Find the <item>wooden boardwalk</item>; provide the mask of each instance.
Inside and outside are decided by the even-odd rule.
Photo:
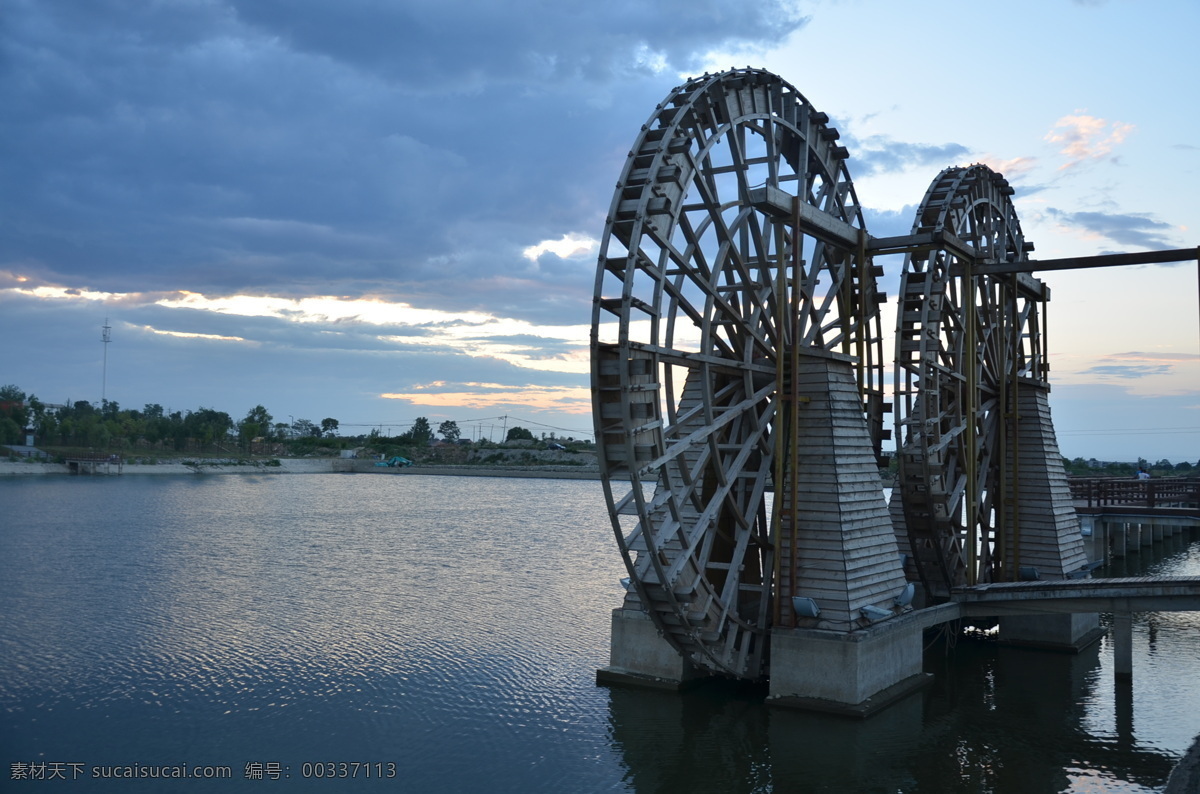
[[[1087,515],[1189,517],[1200,518],[1200,478],[1171,477],[1141,480],[1122,478],[1069,478],[1071,497],[1077,513]]]
[[[1066,613],[1084,614],[1104,612],[1112,613],[1112,627],[1114,674],[1117,678],[1129,678],[1133,675],[1132,630],[1132,615],[1136,612],[1200,611],[1200,577],[1134,577],[1103,579],[1043,581],[992,584],[958,589],[953,594],[953,602],[960,610],[962,617],[1025,614]]]
[[[1000,613],[1058,613],[1200,611],[1200,578],[1186,577],[1133,577],[996,583],[956,589],[951,596],[962,608],[963,616],[992,615]]]

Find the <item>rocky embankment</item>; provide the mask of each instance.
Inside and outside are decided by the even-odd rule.
[[[399,468],[375,466],[376,461],[368,459],[314,458],[293,459],[280,458],[271,460],[246,462],[220,461],[186,461],[175,460],[156,463],[100,463],[95,466],[94,476],[188,475],[199,476],[231,474],[285,474],[352,473],[389,475],[429,475],[539,477],[566,479],[598,479],[598,468],[594,465],[570,465],[550,463],[495,461],[487,463],[454,465],[421,465]],[[0,477],[67,475],[77,473],[67,464],[0,460]]]

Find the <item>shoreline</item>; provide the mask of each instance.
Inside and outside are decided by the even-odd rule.
[[[186,465],[180,462],[149,464],[99,464],[96,474],[75,475],[66,464],[0,460],[0,478],[39,476],[193,476],[221,475],[320,474],[340,473],[392,475],[476,476],[598,480],[601,476],[595,467],[523,466],[419,465],[401,468],[377,467],[374,460],[330,458],[310,459],[280,458],[278,466],[261,463],[250,463],[239,465]]]

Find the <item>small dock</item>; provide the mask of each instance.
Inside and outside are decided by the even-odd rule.
[[[65,461],[71,475],[122,475],[124,462],[121,456],[115,454],[101,455],[97,455],[66,457]]]

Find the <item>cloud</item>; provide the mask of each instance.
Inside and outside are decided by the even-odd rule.
[[[386,399],[404,401],[415,406],[480,410],[528,407],[570,414],[583,415],[592,413],[591,392],[589,388],[564,386],[560,387],[528,384],[520,386],[509,384],[471,382],[455,384],[437,383],[418,386],[415,391],[404,393],[385,393],[380,396]]]
[[[1079,371],[1079,375],[1096,375],[1103,379],[1114,378],[1126,380],[1173,374],[1182,366],[1195,365],[1200,359],[1200,355],[1192,354],[1170,353],[1125,352],[1106,356],[1098,363],[1086,369]]]
[[[1172,233],[1176,231],[1175,227],[1144,214],[1124,214],[1089,211],[1079,212],[1068,212],[1048,207],[1044,213],[1061,226],[1074,230],[1082,230],[1085,236],[1105,238],[1126,247],[1143,248],[1172,248]]]
[[[896,141],[886,136],[870,136],[860,140],[847,135],[844,143],[850,149],[852,170],[856,177],[865,177],[878,174],[900,172],[919,167],[932,166],[940,169],[966,158],[970,150],[966,147],[956,143],[938,144],[924,144]]]
[[[571,232],[564,235],[557,240],[546,240],[522,250],[522,255],[531,260],[536,262],[543,253],[550,252],[561,258],[567,258],[585,256],[595,256],[599,246],[599,241],[583,233]]]
[[[1080,374],[1087,374],[1125,379],[1137,379],[1152,376],[1169,374],[1172,368],[1167,365],[1130,365],[1102,364],[1083,370]]]
[[[864,218],[865,224],[871,235],[875,237],[888,237],[905,235],[911,233],[916,218],[917,204],[911,204],[896,210],[882,210],[864,206]]]
[[[1121,122],[1110,122],[1104,119],[1086,115],[1081,111],[1060,118],[1045,136],[1045,140],[1061,145],[1060,153],[1069,159],[1058,170],[1074,168],[1087,161],[1099,160],[1106,157],[1134,131],[1135,125]]]
[[[393,80],[406,90],[424,94],[447,91],[471,96],[493,84],[535,85],[578,80],[605,82],[664,70],[694,68],[711,49],[777,44],[806,21],[793,1],[772,0],[749,7],[732,7],[717,0],[646,2],[623,0],[599,4],[585,0],[491,4],[460,0],[446,0],[436,3],[380,3],[375,0],[344,0],[335,4],[319,0],[236,0],[231,4],[240,19],[300,51],[311,52]]]
[[[547,323],[573,323],[589,314],[595,259],[547,243],[591,239],[602,231],[614,181],[645,114],[677,82],[673,72],[700,64],[709,52],[776,45],[805,23],[793,0],[770,0],[748,10],[717,2],[508,2],[381,3],[374,0],[182,0],[168,5],[72,0],[50,4],[12,0],[0,30],[0,88],[6,151],[0,169],[6,188],[0,196],[7,231],[0,243],[0,268],[43,281],[107,293],[184,290],[216,298],[235,294],[380,296],[450,311],[487,310]]]
[[[1036,157],[1020,156],[1015,158],[1001,159],[986,154],[979,158],[979,162],[989,167],[994,171],[1002,175],[1011,182],[1029,174],[1037,167],[1038,161]]]

